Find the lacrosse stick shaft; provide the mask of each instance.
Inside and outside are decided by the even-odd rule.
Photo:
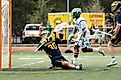
[[[102,34],[112,36],[111,34],[98,30],[92,29],[94,32],[98,32]]]
[[[44,43],[43,43],[37,47],[34,52],[36,52],[40,49],[38,48],[41,48]]]

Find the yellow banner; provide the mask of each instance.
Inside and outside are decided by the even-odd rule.
[[[91,26],[95,26],[95,28],[99,28],[97,27],[102,26],[104,29],[105,23],[105,14],[103,13],[82,13],[81,16],[86,19],[87,23],[89,28],[91,28]]]
[[[92,28],[90,27],[97,28],[102,27],[103,30],[105,23],[105,14],[103,13],[83,13],[79,16],[81,16],[86,19],[88,26],[88,28]],[[48,20],[50,21],[50,25],[54,28],[55,28],[55,26],[61,23],[66,22],[68,23],[70,20],[72,23],[72,18],[70,13],[48,13]],[[66,40],[68,36],[68,34],[67,36],[68,32],[67,29],[64,29],[63,31],[64,37],[63,35],[63,40]],[[58,37],[58,34],[57,35]]]
[[[69,14],[71,13],[48,13],[48,19],[52,27],[55,28],[56,26],[57,25],[61,23],[66,22],[68,23],[70,16]],[[63,40],[66,40],[67,38],[67,29],[64,29],[63,31],[64,37],[63,35]],[[53,35],[54,37],[54,34]],[[58,37],[58,34],[57,35]]]

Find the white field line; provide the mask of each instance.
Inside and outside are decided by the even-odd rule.
[[[46,61],[50,61],[50,60],[46,58],[36,58],[38,59],[41,59],[41,61],[29,63],[30,64],[24,64],[19,66],[11,67],[14,68],[18,68],[26,66],[32,65],[45,62]],[[80,59],[89,59],[91,57],[92,58],[99,57],[103,58],[107,58],[107,59],[111,57],[109,56],[104,56],[106,57],[102,56],[85,56],[82,58],[77,58]],[[25,59],[29,60],[32,59],[32,58],[18,58],[22,60],[22,59],[25,60],[23,59],[27,60]],[[117,56],[115,57],[120,58],[121,56]],[[33,58],[33,59],[37,59],[35,58]],[[67,55],[66,58],[68,57]],[[73,59],[72,57],[71,59]],[[45,61],[45,59],[46,59],[46,60]]]
[[[14,68],[18,68],[27,66],[36,64],[45,62],[46,61],[50,61],[48,60],[42,60],[44,61],[33,62],[28,64],[24,64],[19,66],[11,67]]]
[[[28,57],[30,58],[18,58],[21,60],[42,60],[47,58],[34,58]]]
[[[48,71],[44,72],[46,71],[24,71],[24,74],[36,74],[34,75],[42,73],[48,73],[49,71],[50,75],[52,73],[61,73],[59,72],[64,73],[71,73],[69,72],[74,73],[82,73],[86,71],[84,70],[58,70],[60,71],[56,70],[58,71],[52,70],[50,71],[49,69]],[[5,74],[11,73],[14,74],[18,73],[19,74],[23,74],[23,71],[14,71],[14,73],[10,71],[1,71],[0,73]],[[99,68],[99,70],[100,70],[100,69]]]

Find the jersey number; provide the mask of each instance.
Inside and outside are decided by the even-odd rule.
[[[52,49],[57,49],[57,44],[56,46],[55,42],[52,43],[47,46]]]

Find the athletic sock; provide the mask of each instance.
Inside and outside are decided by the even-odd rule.
[[[117,58],[113,57],[112,56],[111,61],[115,61],[116,59]]]
[[[73,60],[73,64],[77,65],[77,58],[74,58]]]
[[[99,48],[92,48],[93,50],[93,52],[98,52],[99,50]]]

